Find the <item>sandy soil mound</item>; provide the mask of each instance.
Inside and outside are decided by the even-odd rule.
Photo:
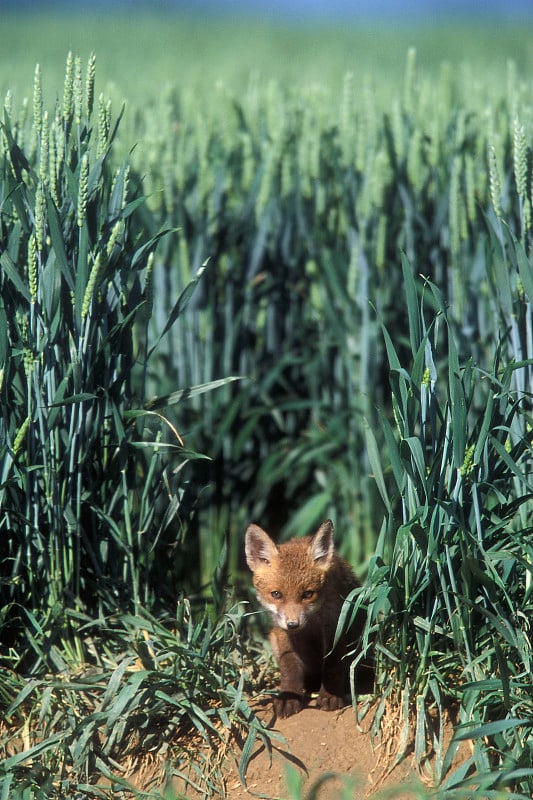
[[[291,718],[276,720],[272,727],[284,737],[286,744],[276,743],[271,757],[263,746],[259,746],[253,756],[246,775],[248,791],[241,785],[235,765],[229,767],[226,783],[226,797],[230,800],[242,800],[253,795],[266,796],[286,800],[289,796],[286,780],[286,771],[290,764],[302,775],[307,792],[320,776],[328,771],[352,778],[352,788],[348,796],[353,800],[362,800],[379,795],[397,800],[410,800],[421,795],[422,785],[418,771],[413,768],[410,758],[406,758],[391,770],[391,753],[373,743],[368,729],[372,717],[371,713],[358,727],[352,707],[348,707],[339,712],[328,713],[310,706]],[[342,796],[342,781],[332,778],[322,784],[314,797],[318,800],[339,800]],[[446,738],[451,737],[452,730],[450,725]]]

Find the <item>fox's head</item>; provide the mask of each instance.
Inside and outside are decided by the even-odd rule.
[[[304,626],[308,620],[321,606],[323,599],[323,589],[334,552],[333,535],[333,523],[327,519],[313,536],[294,539],[277,546],[266,532],[256,525],[250,525],[246,531],[245,546],[247,563],[253,574],[253,581],[259,601],[270,613],[276,625],[286,630],[293,631]]]

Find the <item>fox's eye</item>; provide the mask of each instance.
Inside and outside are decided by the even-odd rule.
[[[305,590],[302,594],[302,599],[306,600],[309,599],[313,597],[315,593],[313,590],[309,589],[310,590]]]
[[[277,600],[282,598],[282,594],[280,591],[276,590],[275,590],[271,592],[271,596],[275,599]]]

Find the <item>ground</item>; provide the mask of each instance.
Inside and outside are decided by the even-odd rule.
[[[380,765],[379,751],[372,747],[368,724],[357,725],[353,709],[349,707],[340,712],[326,712],[310,707],[292,717],[276,720],[274,728],[285,737],[287,745],[272,753],[272,760],[264,748],[260,748],[252,759],[246,774],[248,793],[240,781],[235,768],[230,769],[226,782],[226,797],[230,800],[243,800],[250,797],[251,793],[261,796],[266,795],[283,800],[289,796],[286,781],[287,768],[292,765],[303,778],[304,786],[309,790],[320,776],[327,772],[353,777],[353,789],[349,796],[355,800],[369,797],[380,787],[402,784],[415,777],[407,759],[386,776],[385,764]],[[342,782],[338,779],[330,779],[323,784],[316,795],[317,800],[335,800],[341,796]],[[396,800],[407,800],[415,795],[407,793],[406,788],[401,794],[395,793]]]
[[[273,740],[273,750],[271,756],[261,744],[257,746],[246,773],[246,788],[240,781],[237,767],[238,751],[226,757],[223,768],[225,792],[219,796],[231,800],[248,800],[252,797],[271,798],[278,800],[291,800],[294,796],[307,800],[367,800],[371,798],[389,798],[393,800],[415,800],[428,797],[428,789],[431,784],[431,761],[421,770],[415,768],[409,755],[392,768],[398,737],[389,737],[381,746],[372,739],[369,731],[373,715],[371,711],[359,726],[351,705],[339,712],[325,712],[311,706],[287,719],[272,720],[271,712],[265,709],[257,712],[269,726],[283,737],[284,741]],[[303,783],[303,793],[291,794],[291,783],[287,784],[287,771],[293,769],[292,779]],[[325,773],[336,773],[318,786],[314,783]],[[445,739],[450,740],[452,728],[450,724],[446,726]],[[192,799],[193,795],[189,786],[182,796]],[[459,758],[466,758],[469,753],[461,752]],[[342,794],[347,778],[349,788]]]

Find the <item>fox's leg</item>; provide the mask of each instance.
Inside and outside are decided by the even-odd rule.
[[[337,650],[324,659],[322,682],[317,703],[318,707],[327,711],[336,710],[344,707],[347,704],[345,698],[347,686],[346,662],[342,660],[341,655]]]
[[[273,653],[279,664],[281,676],[279,694],[274,700],[274,708],[278,717],[288,717],[302,710],[307,700],[305,685],[305,668],[304,663],[300,657],[295,651],[288,635],[283,629],[275,628],[270,635],[270,640]]]

